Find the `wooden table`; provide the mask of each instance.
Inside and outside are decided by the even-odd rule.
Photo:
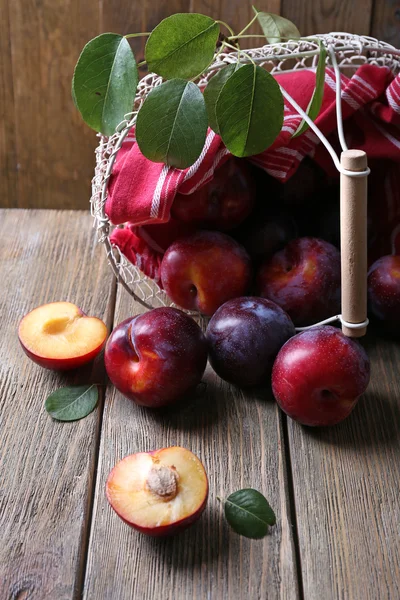
[[[105,382],[102,360],[83,371],[65,376],[41,369],[24,356],[17,339],[18,320],[33,307],[54,300],[72,300],[88,313],[105,319],[109,327],[141,309],[113,279],[102,249],[96,244],[89,214],[80,212],[3,210],[0,216],[0,303],[1,325],[0,372],[0,600],[62,600],[82,597],[89,600],[219,600],[294,599],[319,600],[342,599],[379,600],[400,598],[400,350],[397,343],[367,338],[373,370],[370,388],[351,417],[338,427],[318,431],[300,426],[283,416],[267,391],[243,392],[222,382],[208,367],[204,388],[187,408],[154,413],[138,407],[110,387],[104,388],[98,408],[88,418],[72,423],[54,422],[44,410],[44,400],[51,391],[70,382]],[[176,444],[189,448],[204,461],[210,480],[210,497],[206,512],[196,525],[176,538],[160,540],[147,538],[126,527],[108,506],[104,492],[105,478],[114,464],[127,454]],[[239,537],[228,528],[216,496],[224,496],[241,487],[255,487],[265,494],[277,513],[278,523],[264,540],[254,541]]]

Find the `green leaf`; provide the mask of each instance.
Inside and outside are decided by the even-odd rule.
[[[209,66],[213,59],[220,30],[218,23],[213,19],[207,16],[195,13],[189,14],[179,13],[166,18],[153,30],[146,44],[145,57],[150,72],[154,72],[166,79],[177,78],[195,78]]]
[[[240,157],[251,156],[262,152],[271,145],[278,135],[282,128],[284,106],[282,93],[276,80],[264,69],[249,63],[238,70],[226,81],[218,97],[216,108],[217,121],[221,137],[227,147],[233,155]]]
[[[138,80],[138,71],[133,53],[128,42],[123,36],[112,33],[105,33],[89,41],[84,48],[76,65],[72,83],[72,94],[74,101],[84,120],[91,128],[106,135],[112,135],[115,131],[116,126],[123,120],[125,114],[132,111]]]
[[[79,111],[77,101],[76,99],[76,96],[73,84],[71,87],[71,92],[72,98],[75,106]]]
[[[276,521],[276,517],[274,512],[265,497],[258,491],[250,488],[240,490],[231,494],[225,501],[225,516],[229,524],[235,532],[246,537],[256,539],[264,538],[267,533],[269,526],[275,525]]]
[[[317,117],[321,108],[323,99],[325,79],[326,57],[326,49],[321,40],[319,41],[320,51],[316,73],[316,82],[312,97],[306,111],[307,115],[314,121]],[[309,126],[303,119],[298,128],[292,137],[297,137],[307,130]]]
[[[97,385],[79,385],[60,388],[54,392],[46,399],[45,406],[47,412],[55,419],[61,421],[72,421],[81,419],[85,417],[94,410],[98,401],[98,390]]]
[[[204,91],[204,97],[206,105],[208,117],[208,122],[211,128],[217,133],[219,133],[219,131],[216,114],[216,106],[217,100],[223,86],[230,77],[239,69],[245,65],[239,63],[235,63],[221,69],[209,81]]]
[[[146,99],[138,114],[136,125],[136,139],[142,153],[149,159],[155,162],[163,162],[169,165],[182,169],[189,167],[197,160],[204,146],[207,130],[207,114],[203,95],[195,84],[181,79],[172,79],[153,89]]]
[[[254,7],[253,8],[254,12],[256,13],[257,17],[267,41],[271,44],[278,43],[287,39],[293,39],[300,38],[301,34],[295,25],[289,20],[281,16],[270,13],[260,12]]]

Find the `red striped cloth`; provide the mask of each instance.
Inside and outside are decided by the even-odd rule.
[[[146,160],[135,142],[134,129],[127,136],[118,155],[109,184],[106,212],[112,223],[130,225],[113,230],[111,240],[128,259],[153,278],[158,279],[159,254],[137,235],[139,225],[169,222],[171,205],[177,192],[189,194],[210,181],[215,171],[230,155],[218,135],[209,129],[202,154],[193,166],[183,171]],[[392,165],[400,162],[400,75],[395,78],[387,67],[362,65],[350,79],[342,75],[342,107],[345,124],[345,136],[349,147],[365,150],[370,161],[384,159],[386,167],[379,174],[379,182],[385,193],[378,194],[379,204],[371,209],[376,218],[377,235],[375,252],[378,256],[391,251],[400,253],[400,183],[397,168]],[[285,100],[284,123],[280,135],[271,147],[263,153],[248,159],[282,182],[287,181],[296,170],[305,156],[310,156],[330,175],[337,175],[332,159],[315,134],[310,129],[297,138],[292,138],[302,119]],[[316,123],[340,154],[337,140],[335,98],[336,84],[334,70],[327,67],[323,104]],[[275,77],[280,84],[305,111],[308,105],[315,85],[315,69],[306,69],[296,73],[280,74]]]

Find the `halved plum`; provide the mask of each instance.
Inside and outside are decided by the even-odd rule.
[[[107,327],[101,319],[86,316],[77,306],[69,302],[53,302],[34,309],[23,318],[19,326],[18,334],[20,342],[27,356],[42,367],[58,370],[69,370],[85,364],[95,358],[103,348],[107,337]]]
[[[169,447],[158,450],[129,455],[116,464],[109,476],[106,485],[106,496],[112,508],[124,522],[143,533],[152,536],[162,536],[171,535],[184,529],[199,519],[206,506],[208,495],[208,479],[203,464],[193,453],[183,447]]]

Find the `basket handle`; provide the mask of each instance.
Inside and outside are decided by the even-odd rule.
[[[365,171],[366,175],[356,177],[341,173],[340,182],[340,212],[342,299],[341,298],[342,326],[343,333],[349,337],[360,337],[366,335],[367,325],[367,221],[367,156],[365,152],[360,150],[346,150],[341,153],[341,167],[346,170],[356,172]],[[350,324],[361,324],[356,328],[346,326],[346,321]]]

